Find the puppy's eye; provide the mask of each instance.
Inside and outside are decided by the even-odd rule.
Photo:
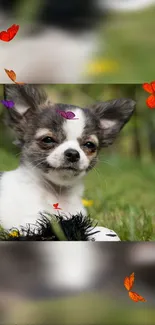
[[[51,144],[57,142],[51,137],[47,137],[49,136],[45,137],[42,139],[42,143],[43,142],[46,144]]]
[[[86,142],[84,145],[84,147],[86,147],[91,150],[95,150],[96,149],[96,145],[93,143],[89,141],[90,142]]]

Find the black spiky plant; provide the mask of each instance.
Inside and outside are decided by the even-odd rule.
[[[26,227],[20,227],[20,229],[14,228],[13,227],[10,231],[6,231],[3,229],[0,230],[0,240],[7,241],[64,241],[62,240],[71,241],[89,241],[89,237],[97,233],[94,229],[93,221],[88,217],[83,216],[81,213],[76,215],[71,216],[70,218],[62,216],[51,215],[47,213],[40,213],[40,217],[37,221],[35,225],[28,224]]]

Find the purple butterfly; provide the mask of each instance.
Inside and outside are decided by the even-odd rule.
[[[58,113],[63,117],[70,120],[73,119],[71,120],[76,120],[79,118],[75,118],[75,114],[73,112],[69,111],[66,112],[64,111],[57,110]]]
[[[1,102],[6,108],[10,108],[14,107],[14,102],[13,101],[5,100],[1,100]]]

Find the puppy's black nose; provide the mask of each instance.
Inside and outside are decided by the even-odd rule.
[[[64,153],[65,156],[69,162],[76,162],[80,159],[80,155],[78,151],[74,149],[67,149]]]

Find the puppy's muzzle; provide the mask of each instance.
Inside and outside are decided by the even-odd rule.
[[[74,149],[67,149],[64,153],[65,159],[69,162],[74,163],[79,161],[80,159],[80,155],[78,151]]]

